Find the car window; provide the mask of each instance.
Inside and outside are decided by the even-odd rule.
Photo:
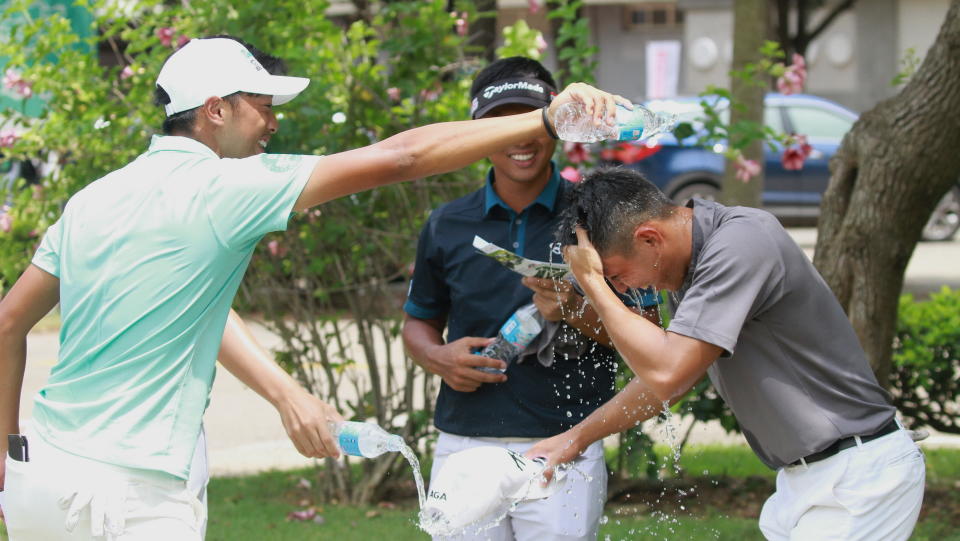
[[[781,109],[780,107],[765,107],[764,112],[764,122],[766,126],[774,130],[775,132],[780,133],[784,132]]]
[[[799,134],[803,134],[809,137],[839,139],[851,128],[853,121],[829,111],[809,106],[790,106],[787,110],[793,130]]]
[[[772,128],[775,132],[780,133],[784,132],[784,127],[782,119],[781,108],[779,107],[764,107],[764,124],[768,127]],[[729,123],[729,109],[725,108],[719,111],[719,116],[722,122],[725,124]],[[702,108],[700,111],[700,115],[702,115]]]

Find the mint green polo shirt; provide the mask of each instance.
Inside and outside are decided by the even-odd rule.
[[[209,147],[188,137],[154,137],[148,150],[128,165],[90,184],[70,199],[60,219],[47,231],[32,263],[60,280],[61,320],[59,359],[35,399],[35,429],[49,442],[65,451],[114,465],[165,472],[186,479],[215,371],[215,364],[230,306],[258,241],[268,232],[285,229],[294,205],[317,162],[318,157],[263,154],[243,159],[220,159]]]

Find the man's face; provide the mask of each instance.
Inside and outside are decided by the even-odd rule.
[[[490,159],[493,164],[497,181],[503,180],[521,183],[529,183],[537,181],[545,181],[550,175],[550,161],[554,152],[556,144],[554,140],[545,134],[541,136],[521,144],[513,145],[491,155]],[[508,104],[496,108],[486,114],[483,118],[497,117],[525,113],[536,109],[530,106],[521,104]]]
[[[652,287],[659,289],[675,290],[680,285],[670,271],[668,262],[662,258],[664,246],[661,239],[648,234],[635,232],[629,250],[623,249],[611,250],[607,253],[600,256],[604,275],[617,290],[623,293],[628,289],[641,289]]]
[[[240,94],[238,99],[232,100],[224,100],[225,118],[220,145],[221,155],[226,158],[244,158],[265,152],[266,146],[272,134],[276,133],[278,125],[272,106],[272,96]]]

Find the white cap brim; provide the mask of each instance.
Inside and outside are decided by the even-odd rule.
[[[308,78],[286,76],[268,75],[261,81],[252,81],[249,83],[241,85],[238,91],[273,96],[272,105],[280,105],[289,102],[302,92],[308,85],[310,81]]]

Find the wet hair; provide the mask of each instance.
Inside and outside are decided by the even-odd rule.
[[[285,62],[281,59],[260,50],[241,39],[224,34],[203,37],[198,39],[208,39],[221,38],[234,40],[244,46],[264,68],[267,72],[273,75],[285,75],[287,70]],[[162,130],[165,135],[192,131],[195,124],[199,107],[176,113],[165,118],[163,123]],[[154,100],[155,105],[162,107],[168,104],[171,100],[167,92],[158,85],[155,85]],[[241,95],[254,95],[246,92],[238,92],[222,97],[234,106]]]
[[[632,235],[638,225],[648,221],[668,217],[676,207],[663,192],[638,172],[621,167],[597,169],[567,191],[566,197],[568,204],[561,215],[556,238],[563,246],[576,244],[575,227],[579,225],[587,231],[590,239],[600,254],[605,256],[613,253],[632,254]]]
[[[471,86],[470,95],[471,100],[484,88],[497,81],[513,78],[535,78],[547,83],[557,89],[557,85],[551,73],[538,61],[527,57],[515,56],[497,60],[492,63],[478,73]]]

